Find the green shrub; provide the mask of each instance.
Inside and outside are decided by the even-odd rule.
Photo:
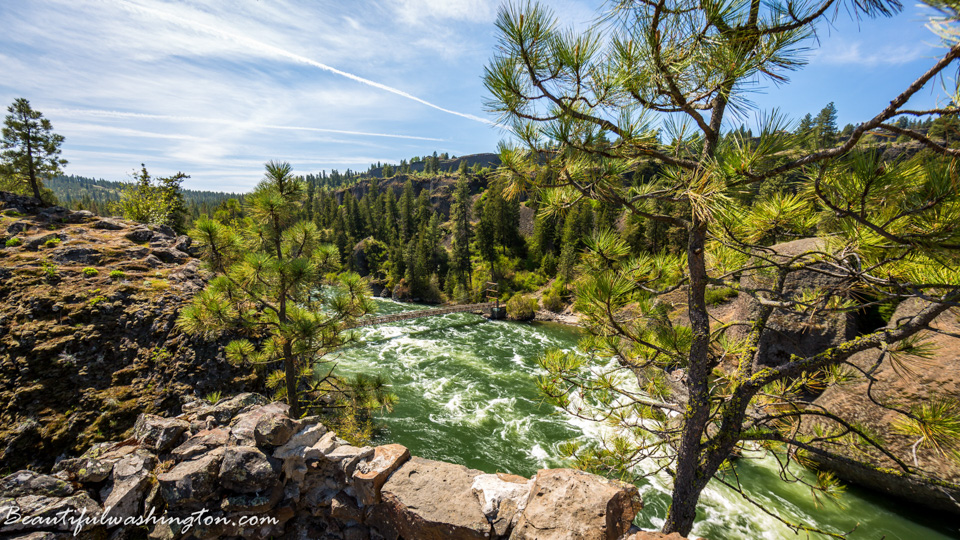
[[[13,209],[9,209],[4,211],[4,215],[8,216],[9,217],[20,217],[24,214],[22,214]]]
[[[507,315],[510,319],[517,320],[529,320],[533,319],[538,308],[538,304],[536,299],[525,295],[514,295],[506,304]]]
[[[125,278],[125,274],[123,271],[119,270],[112,270],[109,275],[110,278],[119,281]]]
[[[43,244],[47,247],[54,247],[58,246],[61,242],[61,238],[50,238]]]
[[[708,288],[705,292],[705,302],[709,305],[718,305],[737,295],[737,291],[728,287],[723,287],[719,288],[713,289]]]
[[[86,267],[82,269],[82,273],[86,276],[89,277],[93,277],[99,275],[99,271],[95,268],[90,267]]]
[[[17,237],[13,237],[8,239],[7,238],[6,243],[5,242],[6,247],[15,247],[19,246],[23,243],[21,239]]]
[[[559,312],[563,310],[565,306],[564,302],[559,293],[551,290],[546,292],[541,299],[541,303],[544,309],[554,312]]]
[[[55,280],[57,277],[57,266],[51,263],[45,261],[41,264],[48,280]]]

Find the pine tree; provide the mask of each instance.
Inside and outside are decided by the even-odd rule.
[[[450,211],[452,224],[451,265],[451,270],[457,278],[457,283],[467,289],[472,277],[472,267],[470,255],[470,240],[471,236],[470,217],[470,199],[467,179],[465,174],[461,174],[456,184],[453,196],[453,200]]]
[[[750,94],[769,82],[783,83],[787,71],[801,65],[816,28],[838,4],[825,0],[801,4],[785,0],[636,2],[617,0],[587,33],[562,28],[550,11],[534,3],[504,6],[498,15],[499,45],[484,75],[491,109],[518,135],[516,144],[502,144],[500,173],[506,193],[532,192],[550,212],[559,212],[587,199],[608,203],[677,234],[679,252],[636,253],[616,233],[596,233],[582,256],[577,302],[591,335],[583,345],[598,354],[589,359],[555,350],[541,358],[541,390],[554,405],[603,424],[607,437],[593,445],[570,444],[564,451],[577,465],[614,475],[643,474],[635,465],[646,459],[672,474],[672,493],[661,531],[688,535],[694,524],[701,493],[714,478],[739,491],[736,456],[742,449],[766,449],[781,462],[783,479],[807,484],[816,493],[835,494],[836,485],[827,474],[810,481],[792,472],[791,460],[812,454],[843,457],[842,448],[867,447],[890,458],[900,476],[924,475],[908,456],[898,456],[851,420],[810,406],[808,384],[832,385],[858,352],[869,356],[870,368],[850,375],[864,383],[882,363],[899,365],[931,323],[960,300],[960,195],[956,188],[956,151],[931,141],[923,143],[942,158],[924,162],[884,163],[875,151],[859,151],[869,130],[897,133],[893,121],[918,91],[958,65],[960,41],[954,27],[960,13],[955,3],[930,2],[943,17],[930,24],[947,45],[941,58],[872,117],[857,125],[843,144],[835,147],[836,110],[824,109],[815,151],[797,151],[813,122],[807,117],[794,135],[788,131],[789,122],[778,112],[765,115],[755,140],[725,145],[721,128],[750,106]],[[798,352],[773,365],[763,354],[762,342],[783,339],[772,321],[791,312],[809,321],[825,311],[842,314],[864,309],[858,298],[866,290],[888,302],[923,297],[916,313],[816,352]],[[862,399],[908,425],[911,438],[947,449],[960,449],[960,406],[921,416],[870,396]],[[758,306],[748,320],[735,321],[744,336],[733,340],[707,309],[707,286],[729,286]],[[843,285],[795,292],[784,285],[790,272],[825,272]],[[767,181],[795,175],[796,192],[775,191],[745,203],[741,195]],[[879,0],[846,4],[855,15],[889,15],[901,9],[898,1]],[[659,164],[657,175],[634,186],[640,155]],[[780,255],[768,244],[776,238],[815,236]],[[683,321],[670,317],[665,294],[683,291]],[[572,232],[564,226],[564,267],[572,267]],[[766,279],[751,286],[738,278],[749,266]],[[683,119],[666,123],[663,135],[650,124],[665,112]],[[682,391],[676,396],[666,375],[682,368]],[[788,523],[797,533],[811,528]],[[911,113],[928,117],[941,111]]]
[[[281,364],[283,369],[271,372],[267,379],[268,386],[275,388],[277,397],[286,399],[295,418],[305,410],[335,410],[351,403],[367,408],[391,403],[382,379],[371,385],[352,385],[336,377],[323,363],[323,355],[356,338],[347,329],[353,320],[373,310],[365,284],[356,274],[340,272],[332,282],[324,279],[340,269],[338,253],[332,246],[321,244],[319,231],[312,222],[296,219],[304,200],[304,183],[292,176],[290,164],[268,162],[264,179],[247,199],[250,219],[239,231],[209,219],[200,219],[191,234],[199,242],[207,267],[217,275],[180,315],[178,325],[187,332],[213,338],[238,328],[257,337],[232,341],[224,348],[227,359],[233,363],[265,367]],[[326,290],[318,295],[320,286]]]
[[[817,148],[828,148],[832,147],[836,144],[837,132],[837,111],[833,102],[831,102],[820,111],[814,121],[813,131]]]
[[[15,185],[26,183],[26,186],[38,200],[44,200],[42,191],[44,178],[60,174],[62,167],[67,164],[66,160],[59,157],[61,153],[60,147],[64,140],[63,136],[53,133],[51,123],[38,111],[32,109],[27,99],[18,98],[6,109],[9,113],[5,119],[0,145],[3,169],[1,172]],[[51,199],[49,194],[46,199]]]

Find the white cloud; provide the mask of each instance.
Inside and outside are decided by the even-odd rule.
[[[811,59],[811,63],[815,63],[827,65],[853,65],[870,67],[903,65],[930,56],[931,50],[929,46],[921,44],[872,46],[860,41],[849,41],[833,38],[817,51]]]
[[[396,14],[407,24],[415,24],[430,20],[434,21],[447,19],[451,20],[475,22],[482,23],[491,22],[495,19],[499,2],[495,0],[399,0],[395,5]]]

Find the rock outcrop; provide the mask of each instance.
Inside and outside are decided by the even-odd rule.
[[[811,453],[809,458],[823,467],[834,471],[842,478],[940,510],[960,514],[960,464],[930,445],[917,445],[915,465],[912,456],[917,437],[910,437],[894,428],[905,419],[902,415],[877,404],[882,403],[904,410],[945,398],[960,402],[960,337],[960,319],[955,312],[948,311],[937,318],[931,325],[948,334],[929,334],[924,337],[934,353],[928,358],[905,355],[898,361],[887,356],[872,374],[873,383],[862,377],[842,385],[831,386],[814,401],[815,405],[852,422],[877,435],[886,447],[912,467],[916,465],[925,478],[905,474],[892,460],[868,445],[828,447],[837,457]],[[900,304],[891,318],[891,326],[917,313],[925,304],[916,298]],[[849,359],[851,363],[869,372],[883,353],[878,349],[861,352]],[[873,399],[867,399],[868,387]],[[827,426],[831,423],[825,420],[821,425]]]
[[[762,366],[776,366],[787,362],[792,355],[810,356],[858,335],[855,317],[848,313],[819,314],[811,315],[777,308],[768,320],[767,328],[758,344],[757,363]],[[823,273],[818,264],[806,269],[789,272],[786,276],[781,294],[786,298],[797,296],[805,291],[846,290],[849,284],[843,279]],[[757,256],[782,264],[811,262],[812,257],[803,255],[823,250],[823,240],[816,238],[806,238],[771,246]],[[751,295],[741,293],[734,302],[731,321],[755,321],[760,313],[760,303]],[[741,277],[740,285],[743,290],[771,290],[776,282],[775,274],[764,271],[748,271]],[[749,332],[749,326],[740,325],[731,327],[731,332],[735,338],[745,337]]]
[[[575,470],[542,470],[532,479],[502,474],[487,474],[458,465],[413,457],[399,444],[374,448],[350,446],[313,419],[293,420],[282,403],[266,404],[261,397],[245,393],[213,406],[197,402],[183,406],[187,412],[175,419],[143,414],[137,422],[137,438],[95,445],[78,458],[61,460],[50,476],[22,470],[0,481],[0,509],[21,518],[0,523],[0,533],[25,538],[60,538],[56,534],[78,531],[90,538],[129,538],[146,530],[150,539],[211,538],[412,539],[617,539],[636,532],[629,527],[641,504],[636,487]],[[171,444],[157,444],[176,432]]]
[[[77,453],[94,442],[120,437],[128,431],[141,413],[180,413],[181,396],[207,393],[225,388],[237,391],[254,388],[257,377],[224,361],[221,342],[209,342],[184,335],[174,325],[180,310],[206,283],[199,261],[191,256],[191,240],[167,227],[148,226],[123,220],[98,217],[87,211],[72,212],[61,207],[44,207],[34,198],[0,192],[0,289],[0,462],[6,468],[48,468],[61,453]]]

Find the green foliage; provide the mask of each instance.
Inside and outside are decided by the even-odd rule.
[[[269,373],[265,382],[278,399],[287,399],[293,415],[299,416],[303,410],[340,411],[342,403],[350,403],[345,414],[365,416],[372,402],[358,398],[357,389],[332,373],[324,359],[324,355],[357,338],[348,329],[354,320],[374,309],[365,283],[356,273],[342,272],[336,247],[322,242],[322,234],[315,224],[298,218],[306,193],[306,183],[292,175],[290,164],[268,162],[264,179],[247,199],[248,203],[244,210],[247,217],[242,228],[232,228],[211,219],[199,219],[190,234],[200,246],[207,266],[216,275],[181,313],[177,325],[188,333],[213,338],[232,331],[258,336],[257,342],[247,339],[235,339],[226,346],[225,355],[231,363],[264,369],[280,366]],[[373,396],[387,400],[386,385],[382,382]]]
[[[45,276],[48,281],[54,281],[58,279],[58,267],[54,264],[47,261],[43,261],[42,266]]]
[[[44,246],[48,248],[52,248],[57,247],[61,243],[61,239],[59,238],[55,237],[49,239],[44,242]]]
[[[23,193],[28,190],[35,197],[47,204],[52,204],[56,199],[43,189],[43,179],[59,174],[61,167],[68,163],[65,159],[60,158],[63,136],[53,133],[51,123],[38,111],[33,110],[28,100],[19,97],[6,109],[9,113],[5,118],[0,147],[3,151],[0,155],[0,180],[15,191]]]
[[[705,302],[709,305],[718,305],[724,303],[729,299],[737,296],[738,292],[734,289],[729,287],[722,287],[720,288],[715,288],[707,289],[705,293]]]
[[[957,456],[960,449],[960,403],[953,399],[943,398],[937,398],[928,402],[917,404],[911,407],[909,416],[899,418],[894,424],[895,431],[905,436],[916,439],[916,446],[933,448],[942,456]]]
[[[112,279],[116,281],[120,281],[124,279],[126,275],[123,271],[116,269],[111,271],[110,270],[109,277]]]
[[[91,267],[86,267],[82,269],[82,271],[83,275],[87,277],[94,277],[98,275],[99,275],[99,270],[95,268]]]
[[[509,318],[515,320],[530,320],[534,318],[538,307],[538,303],[536,299],[528,296],[518,294],[511,297],[506,304],[506,310]]]
[[[6,240],[5,245],[7,247],[17,247],[23,244],[22,240],[18,237],[13,237]]]
[[[557,292],[551,290],[546,292],[541,299],[541,303],[544,309],[554,312],[559,312],[563,310],[565,306],[563,299]]]
[[[485,73],[489,109],[508,125],[515,142],[502,144],[498,188],[506,198],[525,192],[538,211],[531,248],[542,257],[558,255],[558,276],[575,283],[576,306],[590,335],[580,345],[589,358],[554,351],[542,358],[541,390],[552,403],[577,416],[602,423],[608,434],[594,444],[566,448],[579,466],[626,476],[644,459],[670,468],[675,490],[662,530],[687,535],[695,522],[698,496],[712,478],[739,466],[729,458],[736,450],[761,445],[790,460],[813,439],[798,428],[807,411],[804,394],[845,380],[834,368],[868,345],[889,351],[883,362],[930,353],[912,340],[926,325],[917,318],[901,321],[897,331],[877,331],[807,357],[793,356],[780,365],[766,367],[761,344],[777,338],[767,321],[782,312],[797,312],[809,317],[857,311],[865,291],[885,301],[921,295],[929,303],[925,315],[935,316],[960,299],[960,194],[956,162],[943,158],[888,163],[874,149],[860,151],[873,131],[882,136],[922,126],[892,126],[910,96],[932,79],[925,75],[874,117],[848,130],[840,147],[833,103],[796,126],[777,110],[760,115],[756,127],[723,133],[720,128],[751,110],[750,93],[798,68],[832,2],[705,3],[681,0],[670,4],[614,1],[596,25],[584,32],[562,29],[551,11],[533,2],[503,7],[498,17],[499,46]],[[757,319],[721,324],[712,320],[706,306],[734,293],[758,299]],[[956,64],[958,6],[936,3],[944,18],[934,24],[949,51],[927,75],[935,77]],[[950,423],[932,419],[955,416],[943,406],[936,411],[914,411],[913,417],[927,419],[912,428],[920,441],[960,439]],[[823,273],[841,284],[814,290],[789,291],[786,277],[793,272]],[[890,15],[901,8],[895,1],[849,4],[854,15]],[[480,218],[477,249],[496,271],[498,253],[487,244],[495,231]],[[801,481],[819,493],[838,492],[834,478],[824,474],[812,481],[784,471],[786,480]],[[672,379],[681,381],[690,397],[682,407],[665,400]],[[872,445],[883,445],[860,430],[857,435]],[[628,216],[610,216],[609,208],[624,209]],[[728,331],[735,325],[744,332],[735,340]],[[771,247],[802,238],[780,251]],[[755,415],[753,409],[785,414]],[[898,461],[906,474],[918,471]],[[943,116],[956,118],[952,105]]]
[[[182,181],[191,177],[180,172],[172,176],[154,179],[150,175],[142,163],[141,170],[135,176],[135,183],[124,190],[115,208],[124,218],[143,223],[169,226],[179,233],[184,232],[184,228],[186,216],[186,204],[181,188]]]
[[[204,399],[211,405],[216,405],[222,398],[222,391],[216,390],[218,391],[213,391],[207,394]]]

